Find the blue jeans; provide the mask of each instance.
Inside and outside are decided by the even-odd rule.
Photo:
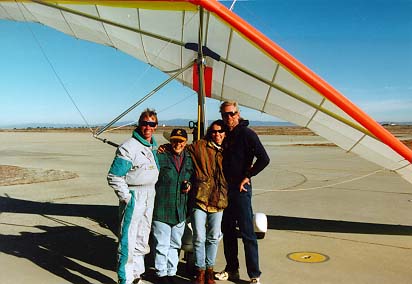
[[[191,219],[193,227],[193,241],[195,262],[195,266],[200,269],[212,268],[214,266],[219,242],[221,235],[221,224],[223,212],[216,212],[210,213],[203,210],[199,208],[193,208]]]
[[[177,270],[179,261],[179,252],[181,245],[181,240],[184,232],[185,222],[183,222],[173,226],[159,221],[153,221],[152,226],[154,239],[155,255],[155,264],[156,272],[157,276],[161,277],[166,276],[172,276],[176,275]]]
[[[258,245],[256,235],[254,231],[253,212],[251,203],[252,189],[250,185],[244,185],[249,190],[246,192],[239,192],[238,185],[229,185],[228,198],[229,203],[223,214],[222,224],[224,251],[226,262],[226,271],[235,271],[239,269],[238,246],[236,228],[236,223],[239,227],[239,228],[243,242],[248,276],[252,278],[260,277],[261,272],[259,268],[259,264]]]

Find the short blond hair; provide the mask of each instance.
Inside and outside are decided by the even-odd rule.
[[[235,107],[236,111],[239,112],[239,110],[238,103],[236,101],[228,100],[229,101],[224,101],[220,106],[220,113],[222,113],[224,108],[228,106],[232,106]]]

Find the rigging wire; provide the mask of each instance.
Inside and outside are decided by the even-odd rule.
[[[193,97],[197,93],[192,93],[190,96],[186,97],[167,107],[158,111],[157,112],[156,110],[157,114],[159,114],[166,111],[175,106]],[[125,127],[138,124],[138,121],[136,120],[119,126],[106,129],[103,133],[114,131]]]
[[[59,75],[56,69],[47,55],[43,47],[40,42],[31,28],[27,25],[28,28],[40,49],[44,57],[49,65],[55,76],[65,92],[67,97],[69,98],[75,108],[82,118],[82,119],[87,126],[91,133],[95,136],[95,133],[89,124],[87,120],[72,96],[69,90],[66,86],[62,79]],[[134,89],[137,84],[153,66],[153,64],[149,63],[145,69],[139,76],[133,85],[130,90]],[[157,61],[162,53],[173,41],[170,40],[160,48],[154,58],[153,62]],[[187,26],[195,17],[197,13],[193,13],[193,15],[185,22],[184,26]],[[28,21],[24,14],[20,5],[18,5],[20,12],[27,23]],[[167,107],[165,110],[170,108],[191,97],[182,100],[177,103],[175,103],[171,106]],[[136,123],[132,122],[116,128],[114,129],[118,129],[134,123]],[[109,131],[103,128],[102,127],[103,131]],[[98,135],[102,133],[100,131]],[[165,73],[170,73],[168,72],[166,71]]]
[[[152,96],[156,93],[162,88],[175,79],[191,67],[193,63],[191,62],[190,62],[178,72],[173,75],[159,85],[145,96],[142,98],[119,115],[110,122],[103,127],[99,128],[93,135],[95,138],[101,134],[111,126],[118,121],[127,114],[146,100]]]
[[[114,131],[128,126],[133,125],[137,125],[138,121],[136,121],[138,120],[134,121],[124,124],[120,125],[116,127],[110,128],[104,131],[104,133]]]
[[[82,118],[82,119],[92,134],[94,132],[93,131],[85,117],[76,103],[70,93],[68,89],[59,75],[51,61],[47,55],[43,47],[33,31],[29,25],[27,20],[19,4],[18,3],[19,10],[21,13],[24,19],[27,24],[26,27],[27,27],[39,48],[46,61],[49,65],[55,76],[68,97]]]
[[[195,95],[196,95],[196,93],[192,93],[190,96],[186,97],[184,97],[184,98],[169,106],[159,111],[158,113],[161,113],[167,110],[168,110],[173,107],[189,99]]]
[[[159,58],[162,53],[172,42],[172,38],[176,37],[178,35],[178,31],[177,30],[173,37],[172,36],[170,40],[160,47],[152,62],[156,62]],[[119,126],[114,129],[110,129],[107,125],[101,128],[102,129],[97,129],[97,131],[93,134],[98,136],[106,132],[107,132],[125,127],[135,123],[136,122],[130,123],[129,123]],[[148,63],[147,62],[148,66],[141,75],[140,73],[138,78],[130,89],[130,93],[132,93],[132,91],[137,85],[137,84],[149,70],[151,68],[154,66],[152,63]],[[182,70],[182,68],[178,68],[178,69],[166,71],[161,70],[161,72],[168,74],[170,73],[174,73],[178,72]],[[187,20],[183,26],[184,27],[188,25],[194,18],[196,14],[197,13],[193,13],[193,15]],[[136,103],[133,108],[138,106],[138,104]],[[172,106],[178,105],[175,102]],[[181,101],[178,103],[183,102],[186,98],[185,99]],[[120,116],[126,115],[123,113]],[[171,106],[166,108],[167,109],[171,107]],[[160,112],[162,111],[158,112],[156,113],[162,113]],[[191,98],[189,97],[187,98],[187,99]],[[116,119],[118,118],[113,119],[116,120]]]
[[[237,1],[238,0],[234,0],[231,5],[229,9],[231,12],[234,8],[234,6]]]

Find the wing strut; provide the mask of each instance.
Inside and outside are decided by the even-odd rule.
[[[188,69],[193,66],[193,62],[191,62],[177,72],[172,76],[163,82],[158,86],[141,99],[126,110],[110,122],[105,126],[97,130],[93,136],[93,137],[111,145],[113,144],[111,144],[98,138],[97,137],[111,126],[118,121],[127,114],[142,103],[153,95],[157,92],[162,88],[175,79],[184,72]]]

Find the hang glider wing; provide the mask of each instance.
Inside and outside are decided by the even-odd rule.
[[[206,58],[205,63],[210,68],[208,76],[212,80],[206,86],[212,98],[219,100],[236,100],[242,105],[310,129],[344,149],[391,170],[395,171],[412,183],[412,151],[331,86],[265,36],[242,19],[215,0],[159,1],[7,1],[0,0],[0,19],[20,21],[38,22],[78,38],[114,47],[163,71],[180,69],[198,57],[199,30],[201,31],[202,51]],[[193,71],[185,71],[177,79],[187,86],[193,87]]]

